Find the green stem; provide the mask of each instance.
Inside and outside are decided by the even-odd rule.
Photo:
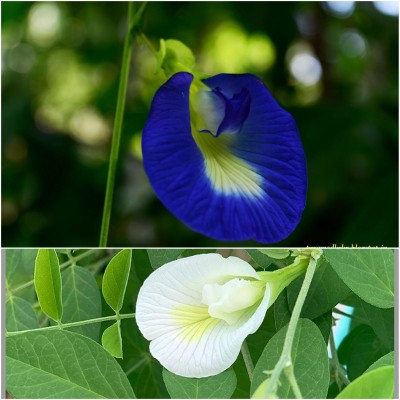
[[[123,117],[125,106],[126,92],[129,74],[129,69],[131,57],[131,51],[133,39],[131,32],[134,17],[133,10],[133,2],[129,2],[128,15],[128,25],[124,44],[122,62],[119,85],[113,134],[109,163],[106,191],[103,213],[99,243],[99,247],[107,247],[109,226],[112,206],[115,178],[119,154],[119,150],[122,130]]]
[[[246,341],[244,341],[241,347],[241,351],[246,368],[247,372],[249,376],[250,382],[252,381],[254,369],[254,365],[252,360],[251,357]]]
[[[73,264],[86,257],[94,252],[98,250],[99,249],[90,249],[76,257],[73,258],[73,260],[69,260],[61,264],[60,265],[60,269],[66,268],[67,267]],[[34,284],[34,280],[30,280],[19,286],[15,288],[9,290],[10,293],[13,294]]]
[[[264,398],[270,398],[272,394],[276,392],[277,387],[282,371],[287,371],[286,374],[289,374],[289,382],[296,397],[301,398],[301,393],[296,381],[294,384],[295,378],[292,368],[293,366],[291,354],[294,339],[296,330],[300,316],[301,311],[309,289],[316,269],[317,261],[311,256],[305,276],[290,319],[281,355],[270,376],[268,386]]]
[[[64,329],[68,328],[96,323],[113,320],[120,320],[130,318],[134,318],[136,313],[131,313],[129,314],[122,314],[103,317],[92,319],[62,324],[62,328]],[[12,332],[6,332],[6,337],[14,336],[25,333],[30,332],[34,332],[56,330],[60,329],[60,325],[52,325],[54,326],[45,327],[34,329],[24,330]]]
[[[283,368],[285,369],[284,370],[285,374],[290,384],[295,395],[296,400],[297,399],[302,399],[302,396],[301,391],[298,385],[296,378],[295,379],[293,364],[290,364]]]
[[[329,338],[329,346],[331,351],[332,357],[333,366],[335,371],[335,379],[339,387],[340,390],[343,382],[346,386],[350,384],[350,380],[347,378],[346,373],[341,364],[339,360],[333,335],[332,329]]]

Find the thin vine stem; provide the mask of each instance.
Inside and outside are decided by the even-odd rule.
[[[247,341],[244,341],[241,347],[241,351],[246,368],[250,381],[251,382],[253,377],[254,367],[253,361],[252,361],[248,346],[246,342]]]
[[[60,269],[62,269],[74,264],[98,250],[99,249],[90,249],[85,252],[61,264],[60,265]],[[9,291],[11,295],[13,295],[17,292],[30,286],[34,284],[34,280],[33,279],[31,280],[26,282],[15,288],[9,288]]]
[[[99,243],[99,247],[107,247],[108,236],[112,205],[115,180],[122,130],[123,118],[125,107],[126,94],[128,81],[132,49],[133,37],[131,31],[134,19],[134,6],[133,2],[129,2],[128,15],[128,22],[123,51],[121,70],[118,92],[116,109],[113,133],[110,155],[105,198]]]
[[[34,332],[56,330],[85,325],[107,321],[114,320],[120,320],[130,318],[134,318],[136,313],[131,313],[129,314],[122,314],[103,317],[92,319],[79,321],[68,323],[64,323],[56,325],[45,327],[34,329],[24,330],[12,332],[6,332],[6,337],[14,336],[22,334],[29,332]]]
[[[264,398],[270,398],[276,389],[283,370],[288,378],[288,379],[296,398],[302,398],[301,392],[294,375],[291,353],[296,330],[303,305],[311,284],[316,268],[317,262],[314,258],[310,257],[309,263],[302,286],[296,301],[289,323],[281,355],[270,376],[269,381]]]
[[[335,379],[340,389],[341,389],[342,384],[343,382],[346,386],[350,384],[350,380],[347,377],[345,371],[342,366],[339,360],[333,335],[333,332],[331,328],[331,332],[329,338],[329,345],[331,352],[333,365],[335,370]]]

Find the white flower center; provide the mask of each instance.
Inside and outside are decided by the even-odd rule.
[[[252,281],[240,278],[235,278],[222,285],[215,283],[204,284],[202,294],[202,303],[208,306],[208,311],[210,316],[224,320],[230,325],[235,324],[248,309],[253,306],[263,297],[265,290],[265,282],[259,281]]]
[[[199,90],[192,98],[195,111],[195,115],[193,115],[196,127],[199,132],[208,131],[214,136],[215,136],[224,117],[225,113],[225,105],[224,101],[211,91]]]

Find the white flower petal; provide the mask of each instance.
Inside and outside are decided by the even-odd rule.
[[[152,273],[144,283],[139,293],[136,309],[136,321],[143,335],[151,341],[150,348],[151,353],[165,367],[176,374],[187,377],[204,377],[218,374],[231,366],[238,356],[242,344],[247,335],[255,332],[262,323],[269,303],[270,289],[268,284],[262,300],[245,310],[237,321],[231,325],[220,319],[209,316],[208,307],[202,301],[204,285],[216,283],[222,285],[232,279],[241,278],[260,279],[252,267],[244,261],[235,257],[224,258],[218,254],[207,254],[185,258],[166,264]]]
[[[212,319],[216,321],[208,330],[200,324],[187,329],[191,335],[197,329],[197,334],[194,340],[187,340],[180,330],[175,330],[161,336],[150,343],[150,350],[153,356],[159,360],[162,365],[172,372],[179,375],[187,377],[195,377],[199,378],[219,374],[231,366],[239,355],[241,346],[246,337],[257,330],[261,324],[264,318],[268,307],[269,297],[269,290],[268,285],[265,295],[261,303],[257,308],[253,315],[249,318],[250,310],[236,325],[230,325],[222,320]]]

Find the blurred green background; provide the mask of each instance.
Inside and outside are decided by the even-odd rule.
[[[398,246],[398,2],[148,2],[142,30],[157,49],[160,38],[175,38],[185,43],[196,53],[197,68],[211,74],[252,72],[262,78],[281,105],[293,114],[297,122],[307,157],[309,178],[308,200],[301,222],[291,236],[279,244],[287,246],[352,246]],[[104,198],[109,150],[115,109],[127,9],[127,2],[2,2],[2,246],[97,246]],[[234,244],[218,242],[193,232],[167,211],[155,196],[143,169],[140,152],[140,137],[154,92],[165,79],[162,73],[155,74],[155,59],[144,41],[136,41],[134,45],[109,241],[109,246],[220,246]],[[234,245],[255,245],[253,241]]]

